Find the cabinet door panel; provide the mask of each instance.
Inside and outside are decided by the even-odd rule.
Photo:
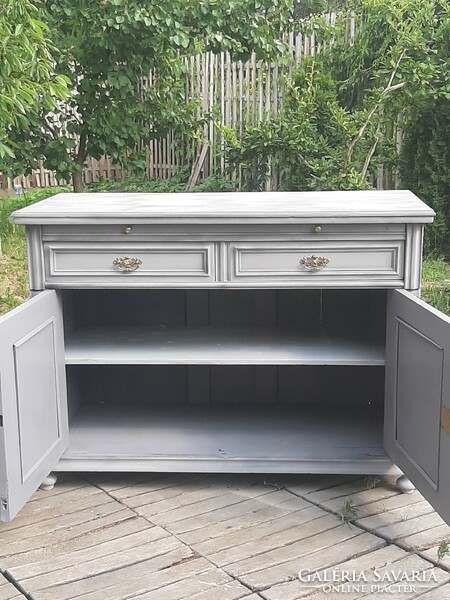
[[[386,357],[386,401],[385,448],[389,456],[404,472],[446,521],[450,522],[450,318],[411,294],[401,290],[390,292],[388,304],[387,352]]]
[[[1,414],[0,441],[0,493],[1,501],[0,516],[3,521],[11,520],[39,486],[57,462],[68,445],[68,428],[63,341],[62,314],[56,291],[45,291],[0,319],[0,409]]]

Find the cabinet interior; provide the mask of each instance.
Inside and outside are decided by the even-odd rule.
[[[273,326],[295,328],[307,333],[317,333],[323,328],[332,333],[357,332],[363,325],[364,329],[381,327],[384,334],[386,290],[378,289],[324,289],[259,289],[255,290],[209,289],[190,290],[178,289],[70,289],[61,291],[63,299],[65,323],[70,322],[72,328],[97,327],[171,327],[209,325],[241,327],[246,326]]]
[[[365,472],[381,472],[376,460],[386,460],[383,448],[384,354],[386,292],[382,290],[68,290],[63,292],[70,427],[70,446],[63,458],[87,460],[114,458],[118,460],[141,459],[144,470],[171,470],[167,463],[175,460],[178,470],[196,470],[195,459],[199,470],[262,471],[296,470],[300,463],[311,462],[311,473],[330,469],[330,461],[360,461]]]
[[[385,290],[77,290],[64,291],[64,310],[66,341],[66,363],[71,364],[298,364],[331,364],[384,365],[385,307]]]

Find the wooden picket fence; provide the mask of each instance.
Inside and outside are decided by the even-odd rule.
[[[240,173],[230,173],[226,165],[221,127],[232,129],[239,135],[245,126],[255,125],[264,121],[277,113],[283,105],[286,81],[291,77],[292,69],[299,64],[304,56],[310,56],[320,51],[320,47],[316,42],[314,35],[306,36],[290,33],[285,38],[289,60],[280,64],[257,60],[254,53],[247,62],[233,61],[228,53],[215,54],[207,53],[187,57],[186,98],[190,100],[198,100],[197,118],[206,120],[200,139],[181,140],[171,131],[166,137],[150,142],[146,174],[151,179],[167,179],[181,168],[191,170],[191,176],[196,180],[215,174],[240,180]],[[108,156],[98,160],[89,157],[83,174],[86,183],[122,178],[128,174],[119,166],[114,164]],[[41,167],[28,176],[20,176],[15,179],[0,177],[0,189],[12,189],[14,182],[20,183],[24,189],[67,184],[62,180],[57,180],[54,173]],[[278,175],[275,170],[270,172],[267,184],[267,189],[278,189]],[[380,170],[375,184],[379,187],[389,186],[389,176]],[[143,79],[139,85],[151,85],[153,74]],[[354,31],[354,24],[351,20],[348,27],[350,37]],[[334,23],[335,15],[330,13],[327,18],[330,23]]]

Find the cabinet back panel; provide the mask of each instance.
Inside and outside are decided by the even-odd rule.
[[[386,290],[360,290],[352,291],[335,289],[322,290],[322,323],[323,329],[331,334],[349,334],[353,332],[364,331],[382,333],[383,339],[386,323]]]
[[[156,404],[194,404],[248,405],[287,404],[300,405],[304,404],[327,405],[382,406],[384,395],[384,367],[334,367],[312,366],[257,367],[249,366],[156,366],[69,365],[67,371],[69,402],[72,415],[82,404],[121,405],[126,412],[126,406]]]
[[[349,367],[345,368],[337,366],[320,367],[278,367],[278,393],[277,397],[279,402],[296,403],[310,402],[340,404],[344,405],[353,404],[358,405],[382,404],[384,397],[384,367]]]
[[[80,366],[74,365],[67,367],[67,381],[74,379],[76,383],[69,386],[69,392],[74,393],[69,398],[69,403],[75,402],[78,406],[84,403],[122,405],[125,413],[128,405],[147,403],[187,403],[187,372],[185,367],[171,366],[155,366],[149,367],[100,365],[102,366]]]
[[[252,326],[276,326],[296,330],[307,335],[318,333],[353,335],[362,331],[375,332],[384,339],[386,295],[385,290],[147,290],[119,290],[66,290],[62,291],[65,316],[65,321],[70,324],[67,333],[72,329],[94,327],[116,328],[125,327],[170,327],[211,325],[227,327]]]
[[[68,290],[63,292],[64,313],[70,316],[74,327],[128,327],[151,326],[158,327],[162,325],[169,326],[182,326],[186,324],[186,311],[185,290],[117,290]]]

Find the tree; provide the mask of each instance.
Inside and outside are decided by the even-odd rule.
[[[181,56],[186,53],[227,50],[239,58],[247,57],[253,49],[261,56],[273,54],[281,46],[278,40],[288,21],[292,6],[290,0],[134,0],[104,0],[99,2],[63,0],[48,0],[45,19],[60,50],[56,71],[73,79],[74,91],[69,102],[60,106],[56,113],[43,108],[39,124],[29,130],[19,127],[15,129],[15,141],[21,150],[20,161],[24,169],[29,170],[34,167],[37,157],[43,157],[46,166],[66,178],[73,176],[74,190],[82,190],[82,168],[88,155],[97,158],[106,153],[125,167],[136,169],[143,165],[146,141],[164,134],[168,128],[192,124],[192,105],[185,102]],[[144,87],[138,85],[141,78],[153,70],[157,73],[152,86]],[[140,140],[144,142],[144,150],[136,151]]]
[[[51,43],[47,26],[39,20],[39,2],[34,4],[27,0],[3,0],[0,9],[0,159],[14,160],[17,146],[11,136],[11,129],[19,128],[26,132],[30,127],[38,125],[42,106],[49,112],[55,109],[57,100],[64,100],[69,94],[67,86],[68,81],[65,77],[55,74],[53,66],[55,49]]]
[[[416,122],[422,106],[440,111],[450,98],[450,4],[438,4],[432,0],[354,0],[346,11],[337,14],[335,24],[331,26],[319,15],[299,24],[307,33],[314,29],[317,41],[322,42],[322,52],[304,60],[290,82],[284,107],[277,116],[258,126],[247,128],[239,140],[233,132],[227,132],[229,141],[228,157],[231,163],[241,167],[245,186],[249,189],[264,189],[269,161],[280,170],[283,189],[360,189],[369,186],[368,174],[374,174],[379,163],[390,166],[399,161],[395,143],[389,135],[401,113],[404,129]],[[349,37],[349,19],[355,19],[355,36]]]

